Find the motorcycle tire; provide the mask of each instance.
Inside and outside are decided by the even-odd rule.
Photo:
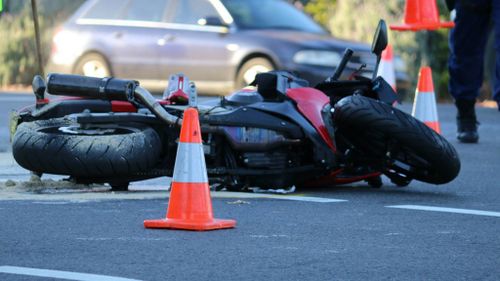
[[[456,150],[446,139],[423,123],[405,112],[377,100],[358,95],[352,95],[344,98],[334,105],[333,118],[338,133],[342,135],[348,142],[371,158],[382,159],[384,172],[387,176],[397,182],[402,180],[406,181],[414,179],[433,184],[443,184],[452,181],[458,174],[460,170],[460,161]]]
[[[13,139],[12,148],[13,155],[18,164],[32,172],[68,175],[79,178],[96,179],[114,179],[146,171],[155,165],[161,152],[161,141],[155,130],[150,127],[140,124],[113,125],[112,129],[102,132],[91,130],[83,134],[70,132],[60,129],[78,125],[72,121],[64,118],[52,119],[21,123],[18,127]]]

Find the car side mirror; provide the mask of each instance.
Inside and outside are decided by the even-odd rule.
[[[384,20],[381,19],[378,24],[377,28],[375,32],[371,48],[372,53],[373,53],[377,56],[377,60],[372,78],[375,79],[377,75],[378,70],[381,58],[381,55],[383,51],[387,46],[388,42],[387,30],[387,26]]]
[[[222,21],[219,17],[215,16],[206,16],[208,17],[200,18],[197,22],[198,24],[204,26],[211,26],[224,27],[228,27],[228,25]]]

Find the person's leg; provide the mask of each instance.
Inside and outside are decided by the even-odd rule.
[[[474,107],[483,79],[483,71],[485,47],[488,33],[488,26],[491,14],[489,11],[492,0],[470,0],[468,1],[457,1],[455,8],[456,10],[455,27],[451,30],[449,44],[450,48],[449,67],[449,88],[450,94],[454,97],[458,112],[457,117],[457,123],[458,131],[457,138],[462,142],[474,143],[478,141],[477,126],[477,121]]]

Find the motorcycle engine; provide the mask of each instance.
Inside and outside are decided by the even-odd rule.
[[[231,180],[226,182],[226,186],[233,185],[232,190],[245,186],[258,186],[262,188],[285,188],[293,185],[295,175],[286,172],[287,169],[299,166],[305,150],[296,148],[302,144],[300,140],[290,139],[280,132],[263,128],[222,126],[218,127],[217,134],[222,135],[227,146],[216,145],[212,142],[205,143],[205,150],[206,156],[211,155],[207,159],[216,159],[217,155],[215,147],[224,147],[222,152],[226,168],[235,169],[243,173],[245,175],[233,176],[228,176]],[[206,139],[214,141],[221,138],[210,137]]]
[[[249,152],[242,154],[243,160],[247,167],[252,168],[280,169],[286,169],[288,162],[288,158],[286,152]]]

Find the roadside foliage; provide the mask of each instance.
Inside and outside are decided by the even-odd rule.
[[[382,17],[388,24],[401,23],[404,17],[405,0],[368,1],[362,0],[311,0],[305,7],[306,12],[313,13],[313,17],[329,30],[334,36],[345,39],[356,40],[370,43],[378,21]],[[406,64],[408,73],[413,83],[411,89],[415,89],[422,56],[422,49],[428,50],[427,56],[433,71],[433,77],[438,99],[449,99],[447,87],[448,73],[447,69],[448,49],[448,29],[442,29],[437,31],[425,32],[389,32],[389,41],[395,50],[395,54],[399,55]],[[442,1],[437,0],[438,8],[443,19],[449,20],[449,12]],[[428,45],[423,48],[422,44]],[[413,99],[413,95],[408,98]]]
[[[402,22],[405,0],[370,1],[356,0],[312,0],[299,2],[305,3],[304,10],[325,27],[335,36],[342,38],[361,41],[371,43],[372,35],[379,19],[383,18],[389,23]],[[37,65],[31,4],[29,0],[4,0],[3,12],[0,18],[0,29],[5,40],[0,40],[0,86],[19,84],[29,85],[37,70]],[[419,44],[426,44],[429,51],[430,65],[433,70],[438,99],[443,99],[447,97],[447,72],[446,63],[448,54],[447,43],[448,29],[422,33],[404,32],[390,32],[390,41],[398,55],[405,61],[410,77],[415,77],[415,84],[422,55]],[[50,52],[51,38],[58,25],[64,22],[71,14],[84,0],[38,0],[39,23],[42,31],[41,37],[42,43],[42,54],[45,65]],[[448,11],[441,1],[437,1],[443,17],[448,18]]]

